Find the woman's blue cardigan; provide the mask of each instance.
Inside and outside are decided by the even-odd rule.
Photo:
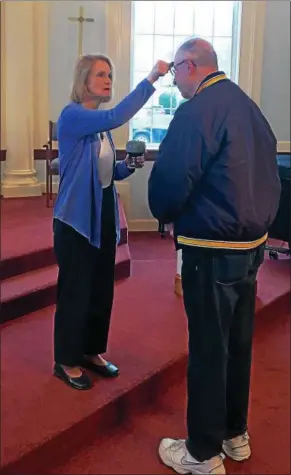
[[[54,209],[54,218],[58,219],[74,228],[77,232],[86,237],[91,245],[100,249],[102,200],[103,192],[101,183],[98,177],[98,159],[101,144],[97,134],[106,131],[114,151],[115,150],[110,131],[124,124],[138,112],[153,94],[156,89],[146,78],[125,98],[115,107],[109,110],[94,110],[85,108],[80,104],[73,102],[66,106],[62,111],[57,123],[57,130],[59,149],[59,159],[60,185]],[[122,180],[128,177],[132,172],[127,167],[125,162],[114,162],[114,180]],[[119,241],[120,235],[119,213],[116,189],[114,188],[117,242]]]

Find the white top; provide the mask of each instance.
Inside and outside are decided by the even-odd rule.
[[[103,140],[101,140],[100,134],[99,136],[101,143],[100,153],[98,160],[98,170],[99,180],[101,181],[103,189],[111,185],[113,173],[114,156],[114,152],[108,138],[107,133],[103,133]]]

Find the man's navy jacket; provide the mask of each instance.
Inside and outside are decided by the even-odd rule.
[[[267,239],[266,234],[277,213],[281,189],[276,158],[277,141],[268,122],[256,104],[234,83],[226,78],[208,87],[178,108],[160,147],[157,159],[151,173],[148,190],[149,204],[153,216],[164,223],[174,223],[174,235],[177,248],[187,246],[245,250],[257,247]]]

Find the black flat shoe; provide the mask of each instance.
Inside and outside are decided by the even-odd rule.
[[[87,359],[83,359],[81,366],[99,375],[106,377],[117,377],[119,374],[119,368],[113,364],[109,362],[108,361],[106,365],[98,365]]]
[[[71,377],[68,375],[60,364],[55,364],[54,367],[54,376],[58,377],[60,379],[72,388],[80,390],[84,390],[91,389],[93,386],[91,381],[87,375],[83,373],[82,374],[81,376],[77,377]]]

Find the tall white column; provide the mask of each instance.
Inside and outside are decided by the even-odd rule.
[[[34,7],[32,1],[15,1],[11,2],[3,2],[2,7],[1,23],[4,28],[5,94],[5,115],[6,143],[7,153],[1,192],[4,197],[14,197],[37,196],[41,195],[41,186],[36,177],[33,155],[34,147],[34,86],[35,82],[33,37],[34,27]]]

